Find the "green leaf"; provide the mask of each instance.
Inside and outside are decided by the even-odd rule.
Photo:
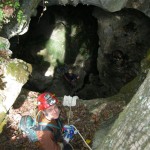
[[[19,2],[15,2],[14,6],[17,10],[20,6]]]
[[[0,22],[2,22],[4,17],[4,14],[1,8],[0,11]]]
[[[0,8],[3,8],[4,6],[4,4],[0,4]]]
[[[23,11],[21,10],[19,10],[17,14],[17,20],[20,24],[23,18]]]

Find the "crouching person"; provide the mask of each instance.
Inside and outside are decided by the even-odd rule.
[[[63,130],[62,132],[63,127],[59,118],[60,112],[60,111],[57,105],[58,101],[58,100],[53,94],[46,92],[38,96],[38,110],[42,112],[38,119],[38,125],[36,129],[37,136],[41,146],[44,150],[72,150],[71,146],[65,143],[62,134]]]

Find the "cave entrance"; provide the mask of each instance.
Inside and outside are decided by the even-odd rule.
[[[99,41],[97,33],[97,19],[92,16],[94,6],[89,6],[80,4],[75,7],[70,5],[64,6],[53,6],[47,7],[47,10],[43,12],[43,7],[39,6],[37,9],[37,15],[31,18],[29,29],[27,33],[21,36],[12,38],[10,39],[11,45],[11,49],[13,53],[12,57],[21,59],[31,64],[33,68],[32,73],[28,81],[23,87],[30,90],[35,91],[41,92],[48,91],[54,92],[57,96],[63,96],[66,94],[72,95],[84,87],[84,84],[89,82],[89,77],[91,74],[98,77],[97,64],[97,54],[99,45],[98,42]],[[74,72],[73,73],[79,76],[79,82],[75,85],[68,82],[64,77],[64,73],[70,69]],[[82,98],[82,95],[79,97]]]
[[[51,91],[61,98],[65,95],[76,95],[85,100],[96,98],[111,96],[118,93],[123,86],[131,81],[140,73],[141,67],[141,60],[147,56],[147,52],[150,46],[149,40],[150,32],[149,25],[150,27],[150,20],[142,13],[133,9],[124,9],[120,11],[112,13],[103,10],[94,6],[89,6],[80,4],[75,7],[71,5],[61,6],[60,5],[47,7],[47,10],[43,12],[43,7],[39,6],[37,9],[37,15],[31,18],[30,26],[28,32],[21,36],[10,39],[11,45],[11,49],[13,52],[13,58],[19,58],[31,64],[33,69],[32,73],[24,87],[30,90],[38,92]]]

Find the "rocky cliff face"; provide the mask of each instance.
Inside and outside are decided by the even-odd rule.
[[[130,101],[144,79],[149,69],[149,49],[150,45],[149,41],[150,37],[150,19],[149,21],[150,12],[149,8],[150,2],[146,0],[145,1],[137,0],[93,0],[51,0],[47,1],[33,0],[29,1],[22,1],[21,6],[24,16],[22,22],[18,23],[16,19],[12,18],[10,22],[2,25],[0,29],[0,48],[0,70],[1,68],[0,77],[1,77],[0,84],[0,123],[3,122],[7,112],[15,101],[21,90],[23,85],[28,81],[31,72],[38,76],[33,82],[37,89],[41,88],[45,91],[45,87],[40,86],[41,83],[49,85],[49,80],[52,87],[46,90],[55,90],[59,93],[61,87],[61,91],[60,96],[67,94],[77,94],[85,99],[91,99],[97,97],[107,97],[115,94],[120,91],[121,95],[120,100],[128,102]],[[30,65],[25,61],[18,59],[10,58],[11,54],[10,45],[8,40],[17,35],[22,35],[28,32],[31,19],[31,17],[36,15],[36,9],[38,5],[43,6],[40,18],[44,15],[45,11],[48,6],[59,5],[67,6],[69,4],[76,7],[79,4],[90,5],[94,6],[93,14],[97,21],[97,29],[98,39],[96,52],[93,50],[89,51],[85,45],[93,39],[87,38],[87,43],[83,42],[83,35],[80,29],[85,29],[91,22],[87,20],[86,25],[80,24],[79,28],[73,28],[74,32],[70,32],[71,29],[69,25],[60,18],[56,20],[58,26],[58,20],[61,20],[61,24],[58,29],[66,28],[68,32],[66,33],[67,40],[66,45],[68,49],[67,57],[65,61],[73,67],[74,73],[79,74],[78,87],[72,90],[68,84],[64,84],[64,81],[60,80],[60,74],[55,74],[55,78],[49,77],[43,78],[45,71],[45,67],[51,65],[43,60],[43,56],[37,57],[37,55],[35,60],[35,51],[31,51],[33,57],[30,59],[30,53],[23,53],[26,51],[20,51],[21,56],[25,55],[28,60],[36,61],[36,63],[31,65],[33,66],[33,73]],[[141,110],[147,108],[146,114],[149,114],[149,107],[148,90],[145,91],[143,86],[142,86],[138,92],[142,94],[135,97],[131,106],[135,103],[135,112],[138,111],[139,105],[136,105],[139,102],[135,99],[141,100],[141,96],[146,102]],[[147,90],[149,87],[149,73],[146,80],[143,84]],[[147,126],[148,122],[147,117],[144,125],[140,121],[137,125]],[[126,116],[124,114],[129,113],[127,108],[126,112],[122,115],[120,120]],[[90,33],[91,29],[86,28],[85,33]],[[53,68],[53,71],[50,67],[49,72],[50,73],[58,68]],[[72,39],[74,43],[73,47],[70,47]],[[48,57],[48,53],[44,53],[44,55]],[[54,63],[60,63],[56,59]],[[111,140],[107,137],[106,142]],[[50,20],[44,20],[46,21],[50,24]],[[51,24],[53,29],[56,27]],[[40,61],[41,68],[38,66]],[[44,49],[42,44],[40,48]],[[132,117],[136,116],[134,112]],[[74,52],[69,49],[73,48]],[[40,81],[36,82],[39,77]],[[104,148],[109,146],[103,145]],[[142,147],[142,143],[138,145]],[[133,145],[133,149],[137,147]],[[73,35],[74,38],[69,38]],[[87,45],[91,48],[92,50],[92,46]],[[120,121],[116,126],[119,126]],[[132,130],[134,134],[134,129],[132,129]],[[93,67],[95,67],[93,72]]]
[[[74,38],[74,43],[78,42],[78,43],[81,47],[75,45],[70,47],[68,43],[68,49],[79,49],[82,54],[77,56],[77,51],[69,52],[66,61],[73,64],[72,60],[76,58],[72,58],[76,55],[77,59],[74,64],[77,69],[75,69],[75,73],[80,74],[79,86],[71,91],[68,85],[64,86],[64,82],[60,83],[62,82],[57,77],[53,80],[52,78],[47,77],[43,78],[43,69],[40,74],[34,75],[46,85],[50,87],[49,82],[53,88],[48,88],[50,90],[57,90],[55,85],[59,85],[63,90],[60,96],[67,94],[71,92],[77,94],[85,99],[89,99],[93,96],[100,97],[105,97],[111,95],[118,92],[122,86],[133,79],[140,71],[140,61],[144,58],[149,47],[149,18],[143,15],[149,16],[149,12],[148,8],[149,2],[147,1],[131,1],[123,0],[113,1],[111,0],[106,2],[101,0],[99,1],[95,0],[89,1],[88,0],[82,1],[77,0],[75,1],[60,0],[56,1],[46,1],[43,3],[39,0],[31,0],[30,2],[22,1],[20,5],[24,13],[24,17],[20,25],[14,18],[10,23],[4,24],[2,28],[1,27],[0,35],[9,39],[16,35],[21,35],[27,32],[31,20],[31,16],[35,16],[37,11],[36,9],[38,5],[43,6],[43,9],[39,18],[44,18],[43,14],[46,13],[45,11],[48,6],[52,6],[57,4],[66,6],[69,4],[77,7],[78,4],[82,4],[95,6],[93,15],[97,20],[98,24],[97,31],[99,42],[99,50],[92,57],[91,53],[93,53],[92,47],[94,44],[88,47],[87,47],[86,43],[94,39],[86,38],[87,42],[79,44],[79,39],[80,41],[85,40],[82,35],[79,37],[80,29],[75,30],[78,37]],[[29,55],[34,57],[36,54],[32,46],[31,54],[26,52],[29,47],[26,47],[27,44],[22,48],[26,48],[24,52],[18,51],[28,58]],[[33,83],[37,90],[42,91],[47,89],[47,87],[39,85],[34,81],[36,77],[32,76],[33,78]],[[90,31],[92,26],[82,26],[78,28],[86,28],[85,33],[86,31],[89,35],[95,33]],[[38,66],[34,65],[33,72],[38,72]],[[126,9],[118,11],[125,7],[134,9]],[[42,25],[38,32],[42,30],[43,32]],[[41,61],[41,58],[38,58],[37,62]],[[95,70],[93,75],[93,70],[91,73],[91,69]],[[90,59],[89,60],[89,56],[94,58]],[[49,64],[45,63],[44,62],[44,66]],[[52,28],[55,27],[51,23]],[[48,38],[48,34],[47,33],[46,38]],[[12,64],[9,66],[13,68]],[[86,20],[86,24],[89,22]],[[84,84],[85,81],[88,84]],[[64,12],[62,10],[62,15]],[[91,24],[91,19],[89,21]],[[48,27],[46,21],[45,23]],[[52,70],[50,68],[49,72]],[[96,46],[95,49],[98,49]],[[45,18],[45,20],[49,20]],[[52,84],[52,80],[54,81]],[[144,14],[140,13],[143,12]]]
[[[104,0],[71,0],[73,1],[67,0],[50,0],[46,1],[36,0],[33,0],[29,1],[22,1],[21,4],[21,8],[23,11],[23,16],[24,16],[22,21],[21,24],[18,24],[17,20],[13,19],[13,21],[3,26],[2,30],[0,31],[0,35],[1,35],[9,39],[10,38],[16,35],[21,35],[28,31],[29,25],[31,18],[31,16],[35,16],[36,14],[36,9],[39,3],[42,7],[43,5],[43,13],[46,9],[46,6],[58,5],[62,5],[64,6],[69,4],[75,6],[76,6],[79,4],[88,5],[92,5],[103,9],[110,12],[113,12],[121,10],[123,8],[132,8],[140,11],[144,13],[145,15],[150,16],[150,12],[149,8],[150,2],[146,0],[143,1],[139,0],[107,0],[107,2]]]
[[[11,54],[9,48],[10,44],[8,40],[4,38],[1,37],[0,40],[0,62],[0,73],[1,77],[0,92],[0,122],[3,122],[4,118],[5,118],[8,111],[11,107],[15,101],[21,90],[23,85],[27,82],[29,74],[31,73],[31,66],[32,65],[28,64],[22,60],[16,59],[10,59]]]

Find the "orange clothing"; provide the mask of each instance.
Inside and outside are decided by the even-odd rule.
[[[62,149],[59,143],[57,142],[62,142],[63,140],[61,136],[57,139],[57,140],[56,142],[55,136],[57,133],[58,131],[59,133],[58,129],[51,127],[52,131],[45,129],[47,130],[38,130],[36,131],[38,139],[40,143],[42,148],[44,149],[42,150],[60,150]],[[46,119],[44,115],[43,114],[40,122],[43,122],[48,124],[52,124],[56,126],[57,126],[57,124],[56,120],[54,120],[50,121]]]

